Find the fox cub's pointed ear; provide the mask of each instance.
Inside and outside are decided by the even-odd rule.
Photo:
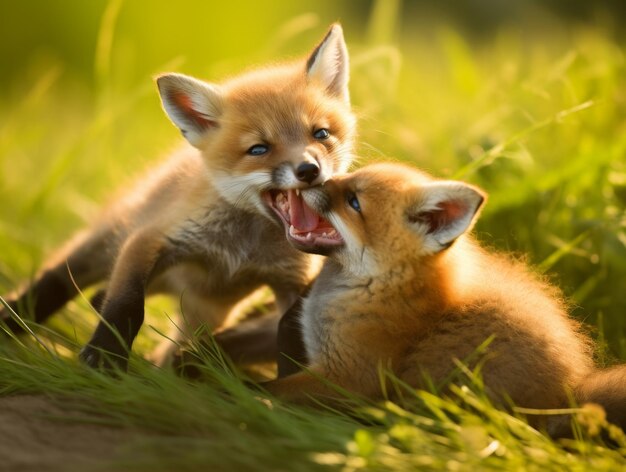
[[[185,75],[172,73],[159,76],[156,80],[164,110],[172,121],[181,131],[187,140],[196,147],[200,145],[204,133],[210,129],[218,126],[218,120],[222,112],[222,97],[218,87]]]
[[[486,194],[477,188],[461,182],[451,181],[441,181],[427,184],[420,189],[419,201],[411,206],[406,213],[410,226],[424,237],[424,245],[427,250],[438,252],[450,246],[457,238],[470,229],[476,218],[478,212],[486,198]]]
[[[346,45],[344,40],[342,28],[339,24],[333,24],[320,44],[314,50],[308,59],[306,65],[308,79],[316,81],[322,84],[327,89],[329,93],[349,102],[348,79],[349,81],[349,60]]]

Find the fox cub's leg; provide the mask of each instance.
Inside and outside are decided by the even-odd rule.
[[[122,247],[115,263],[101,311],[103,319],[98,325],[92,338],[81,352],[80,357],[84,362],[93,367],[101,366],[108,367],[115,365],[124,369],[127,363],[128,353],[144,319],[144,304],[146,285],[155,272],[165,267],[159,267],[165,252],[165,243],[161,232],[153,230],[145,230],[129,237]]]
[[[97,311],[99,313],[101,313],[103,305],[105,300],[106,294],[106,289],[100,289],[91,297],[89,302],[93,309]]]
[[[275,312],[268,314],[248,320],[245,320],[232,327],[217,332],[214,336],[215,341],[226,354],[237,364],[243,365],[261,362],[274,362],[277,357],[276,335],[279,319],[278,313]]]
[[[63,264],[46,271],[30,286],[15,299],[6,301],[10,309],[0,307],[0,321],[3,321],[10,330],[17,333],[23,330],[22,324],[12,317],[11,311],[15,312],[23,319],[32,320],[39,323],[44,321],[54,312],[64,306],[67,301],[74,297],[77,293],[76,289],[72,286],[67,267]]]
[[[110,271],[115,238],[111,229],[100,229],[87,233],[81,234],[56,258],[57,262],[53,264],[46,270],[28,287],[14,299],[7,301],[11,309],[23,317],[39,323],[44,322],[49,316],[62,307],[71,299],[76,296],[79,290],[86,288],[105,279]],[[5,322],[9,328],[17,332],[22,330],[21,325],[11,317],[10,312],[0,306],[0,320]],[[32,318],[25,315],[32,314]]]
[[[299,371],[301,365],[308,364],[300,320],[303,299],[308,295],[311,289],[312,282],[305,286],[301,285],[288,287],[274,286],[272,288],[276,296],[278,311],[281,317],[273,337],[277,354],[276,359],[278,371],[278,377],[281,378]]]
[[[307,359],[299,319],[303,299],[299,296],[289,309],[283,314],[279,307],[284,306],[299,290],[294,290],[289,294],[274,290],[277,297],[277,306],[273,313],[241,322],[233,327],[225,329],[215,333],[215,340],[225,353],[237,363],[244,364],[258,362],[277,362],[279,378],[292,374],[300,370],[299,364],[306,365]],[[305,296],[308,292],[308,288],[301,295]]]
[[[341,343],[345,338],[340,331],[337,337],[325,336],[325,343],[314,360],[309,359],[310,365],[305,369],[278,379],[260,385],[269,392],[284,400],[295,403],[315,405],[319,400],[323,403],[339,406],[347,400],[346,393],[356,396],[368,398],[383,398],[383,387],[375,359],[384,358],[384,356],[376,355],[375,346],[361,344],[355,345]]]
[[[176,325],[172,326],[167,336],[147,358],[159,367],[170,366],[174,360],[180,361],[180,351],[189,351],[193,345],[189,346],[189,341],[195,339],[198,334],[206,334],[213,333],[215,329],[223,325],[237,309],[237,300],[232,297],[210,297],[205,293],[200,293],[196,289],[190,288],[179,295],[181,314]],[[235,351],[239,348],[239,344],[232,346]],[[203,343],[202,338],[198,341]]]
[[[288,376],[260,384],[265,390],[283,400],[293,403],[305,405],[315,405],[319,401],[326,404],[339,403],[344,396],[337,389],[336,385],[340,388],[346,388],[348,387],[337,383],[338,378],[334,379],[327,371],[320,366],[313,366],[305,371],[301,371]]]
[[[306,291],[281,318],[278,327],[277,339],[276,341],[278,354],[277,358],[278,378],[294,374],[301,369],[300,365],[307,365],[308,361],[304,341],[301,324],[299,319],[302,308],[302,302],[309,290],[308,287]]]

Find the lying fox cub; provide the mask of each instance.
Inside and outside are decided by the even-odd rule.
[[[80,356],[88,365],[126,366],[128,352],[144,320],[144,296],[154,293],[169,293],[181,298],[182,310],[193,330],[201,320],[216,328],[222,324],[235,304],[263,284],[273,289],[280,312],[290,306],[315,274],[314,257],[293,249],[284,239],[274,208],[290,203],[289,220],[292,234],[310,230],[310,224],[298,190],[322,183],[337,171],[345,171],[350,163],[355,121],[350,108],[348,88],[348,56],[340,25],[334,25],[305,61],[256,70],[215,86],[180,74],[165,74],[156,79],[164,110],[193,147],[186,148],[151,174],[95,224],[59,254],[33,283],[9,304],[24,314],[30,306],[36,322],[41,322],[77,294],[76,286],[81,289],[106,280],[106,293],[101,307],[102,321]],[[16,328],[6,309],[0,317]]]
[[[327,398],[338,397],[322,378],[366,397],[379,398],[383,395],[379,367],[387,368],[413,387],[425,387],[425,375],[436,383],[444,380],[455,368],[455,360],[467,359],[481,343],[493,335],[482,373],[488,394],[497,402],[513,401],[515,405],[533,408],[568,407],[568,392],[573,392],[579,402],[596,401],[607,408],[611,420],[625,424],[626,369],[595,370],[590,342],[580,331],[578,323],[568,317],[555,289],[538,280],[521,265],[483,250],[467,234],[486,198],[483,191],[462,182],[436,180],[417,170],[394,164],[376,164],[326,182],[323,186],[303,191],[306,219],[312,222],[310,233],[287,236],[299,250],[330,255],[301,307],[300,321],[309,369],[264,384],[270,392],[294,402],[307,402],[310,397]],[[282,219],[288,224],[287,212]]]

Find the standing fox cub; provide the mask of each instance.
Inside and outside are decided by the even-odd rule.
[[[9,303],[15,311],[31,307],[35,322],[41,322],[77,294],[78,290],[106,280],[105,294],[100,311],[103,319],[80,356],[88,365],[126,366],[128,353],[144,319],[144,296],[154,293],[169,293],[181,298],[182,311],[192,326],[206,320],[213,328],[221,325],[237,302],[264,284],[273,289],[279,311],[290,307],[315,274],[314,257],[295,250],[284,240],[276,209],[289,201],[291,233],[309,231],[310,224],[303,209],[299,190],[322,183],[338,171],[345,172],[350,162],[355,123],[350,107],[348,88],[348,57],[341,27],[335,24],[305,61],[256,70],[215,86],[177,73],[158,76],[157,83],[164,110],[191,145],[143,180],[140,186],[115,205],[103,218],[74,241],[52,261],[31,286]],[[6,309],[0,315],[10,326],[17,327]]]
[[[592,346],[577,322],[567,316],[556,289],[538,280],[521,265],[484,251],[467,234],[485,200],[485,193],[470,185],[453,181],[438,181],[419,171],[396,164],[376,164],[347,175],[336,176],[322,186],[303,191],[307,219],[317,224],[307,234],[289,235],[290,242],[303,251],[330,255],[307,297],[303,300],[299,315],[308,369],[264,384],[270,392],[291,401],[306,402],[311,398],[337,398],[337,393],[324,379],[348,390],[372,398],[382,398],[384,390],[379,369],[387,368],[412,387],[427,387],[426,377],[439,384],[455,370],[455,360],[466,360],[484,341],[493,336],[481,370],[487,392],[495,402],[534,408],[568,407],[570,391],[580,403],[593,401],[604,405],[612,421],[625,425],[626,395],[626,369],[596,370],[592,360]]]

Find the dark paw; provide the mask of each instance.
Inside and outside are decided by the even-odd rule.
[[[126,353],[114,353],[88,344],[80,351],[79,356],[80,361],[89,367],[105,371],[120,371],[125,372],[128,367],[128,358]]]
[[[179,349],[173,356],[171,365],[175,373],[181,377],[192,380],[199,380],[202,376],[202,370],[201,366],[203,363],[199,355],[192,350],[186,349]]]

